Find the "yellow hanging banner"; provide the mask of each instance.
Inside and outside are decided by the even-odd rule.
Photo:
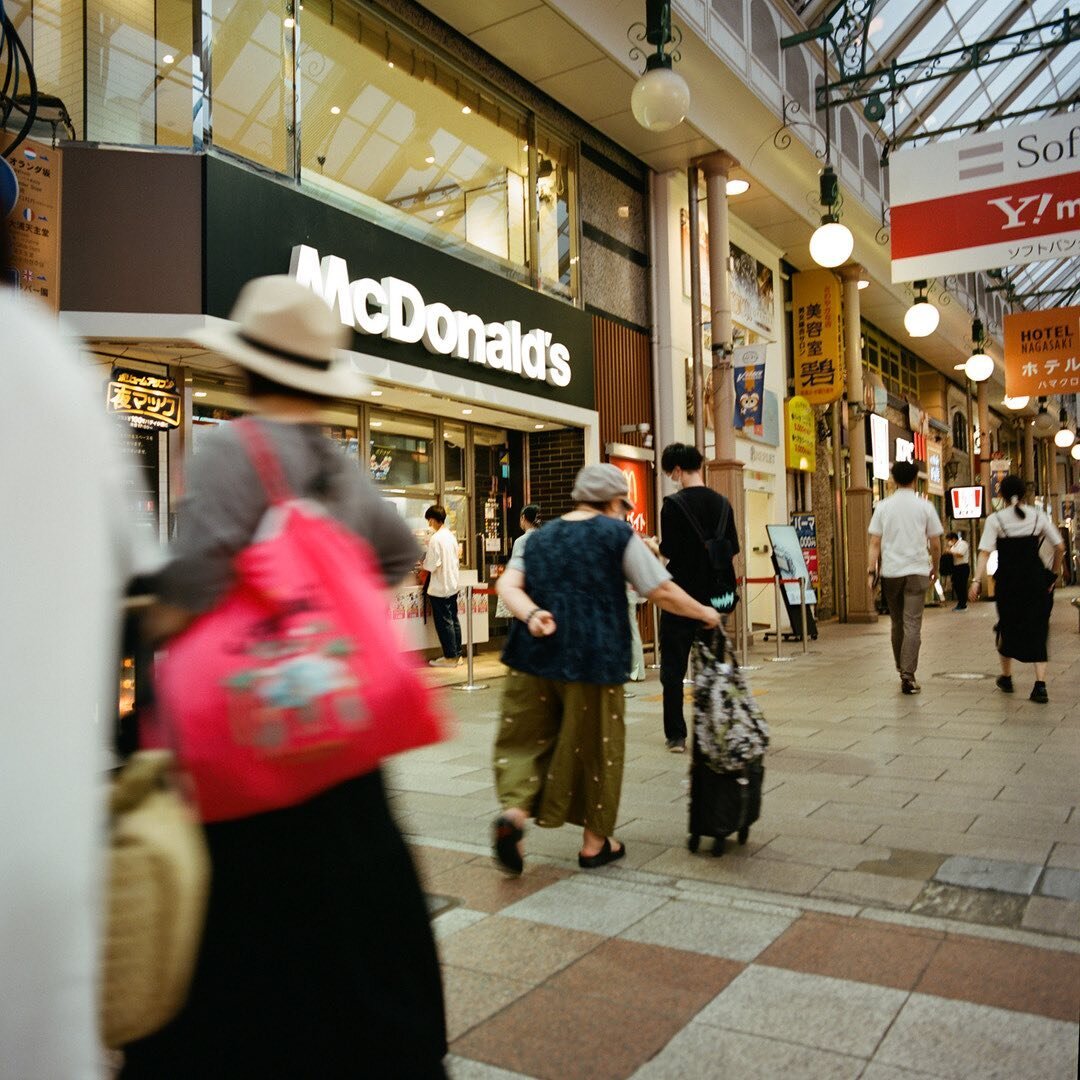
[[[804,398],[812,405],[827,404],[839,399],[844,391],[845,375],[841,321],[841,284],[836,275],[824,268],[794,273],[792,280],[792,314],[796,394]]]
[[[813,408],[804,397],[796,396],[787,400],[785,412],[786,422],[785,428],[786,464],[789,469],[812,472],[816,470],[816,419]]]

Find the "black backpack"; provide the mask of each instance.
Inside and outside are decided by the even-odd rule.
[[[669,497],[670,501],[680,509],[704,547],[712,575],[710,594],[710,605],[724,614],[732,612],[740,599],[737,590],[737,583],[734,568],[734,551],[731,541],[726,537],[731,514],[731,503],[724,497],[719,521],[713,538],[706,538],[699,522],[677,494]]]

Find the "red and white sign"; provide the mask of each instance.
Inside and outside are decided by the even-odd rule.
[[[955,520],[962,520],[977,519],[983,517],[984,489],[980,486],[964,486],[950,488],[948,492],[950,509],[950,516]]]
[[[626,519],[638,534],[644,536],[653,535],[650,527],[651,523],[650,492],[649,476],[651,469],[650,463],[646,461],[615,456],[610,456],[608,460],[623,472],[627,480],[629,492],[629,499],[634,508]]]
[[[1074,112],[1028,124],[1008,127],[892,154],[890,162],[892,281],[900,282],[1080,255],[1080,120]]]

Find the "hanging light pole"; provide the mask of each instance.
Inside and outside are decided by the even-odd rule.
[[[634,23],[627,32],[633,42],[645,41],[656,49],[646,56],[646,69],[633,88],[631,95],[631,109],[637,122],[648,131],[663,132],[675,127],[685,119],[690,103],[690,90],[684,78],[673,69],[673,60],[679,59],[677,47],[681,40],[681,32],[672,26],[670,0],[646,0],[646,23]],[[630,52],[631,58],[640,58],[642,51],[636,43]]]

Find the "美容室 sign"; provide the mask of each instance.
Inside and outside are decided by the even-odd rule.
[[[813,405],[826,404],[839,399],[843,393],[845,377],[843,360],[841,326],[841,289],[839,279],[828,269],[796,272],[792,277],[792,318],[794,335],[795,392]]]
[[[1004,350],[1006,394],[1010,396],[1047,396],[1080,392],[1080,305],[1007,315],[1004,319]]]
[[[890,158],[890,217],[893,283],[1068,257],[1080,254],[1080,120],[1075,113],[1067,113],[1028,124],[1011,126],[893,153]]]

